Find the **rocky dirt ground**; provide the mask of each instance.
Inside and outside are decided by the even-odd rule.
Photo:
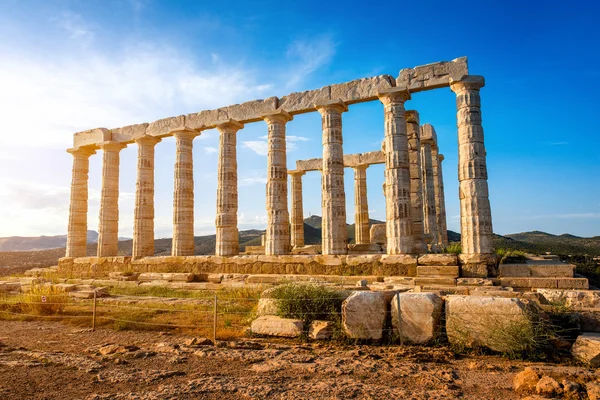
[[[458,357],[444,347],[437,348],[388,346],[348,346],[280,340],[250,339],[234,342],[219,342],[218,348],[203,342],[209,341],[188,336],[151,332],[100,330],[93,332],[80,330],[55,322],[0,321],[0,398],[5,399],[309,399],[372,399],[391,398],[414,399],[519,399],[513,388],[513,380],[517,373],[529,365],[555,377],[567,376],[576,382],[577,377],[594,375],[595,371],[576,366],[524,362],[489,356],[472,356]]]

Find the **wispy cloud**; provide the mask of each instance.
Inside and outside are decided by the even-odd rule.
[[[63,13],[53,19],[53,20],[57,25],[68,33],[69,38],[77,42],[81,46],[85,48],[89,46],[94,39],[94,33],[81,15],[70,12],[63,12]]]
[[[216,147],[208,146],[203,148],[205,149],[204,150],[205,154],[214,154],[218,152],[218,149]]]
[[[287,87],[293,87],[301,83],[314,72],[320,68],[329,64],[335,55],[336,45],[331,35],[320,35],[322,36],[296,40],[289,45],[286,54],[287,58],[294,64],[288,83]]]
[[[600,213],[588,212],[590,213],[569,213],[559,214],[537,215],[525,217],[525,219],[596,219],[600,218]]]
[[[268,136],[262,136],[258,138],[263,140],[247,141],[243,141],[241,145],[245,148],[249,148],[257,154],[263,156],[268,156],[268,144],[267,140]],[[291,152],[295,151],[298,147],[296,143],[299,142],[305,142],[310,141],[310,139],[302,136],[287,135],[286,138],[286,151]]]
[[[566,141],[559,141],[557,142],[542,142],[542,144],[552,146],[558,146],[567,145],[570,143]]]

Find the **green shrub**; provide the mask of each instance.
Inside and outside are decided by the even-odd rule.
[[[444,250],[444,253],[453,254],[454,254],[458,255],[462,253],[462,249],[461,244],[460,242],[452,242],[447,245]]]
[[[499,264],[522,263],[526,262],[527,259],[525,251],[510,249],[499,248],[495,250],[495,254],[498,256]]]
[[[335,321],[339,319],[342,303],[345,298],[344,294],[338,290],[324,285],[304,283],[288,283],[277,287],[271,292],[271,297],[278,300],[278,316],[285,318],[292,318],[302,320],[306,329],[315,320],[328,320]]]

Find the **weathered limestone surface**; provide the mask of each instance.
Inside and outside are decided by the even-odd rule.
[[[461,236],[462,252],[466,254],[493,254],[493,238],[492,223],[487,180],[486,153],[484,145],[484,136],[481,124],[480,96],[479,92],[485,83],[482,76],[466,76],[458,80],[452,80],[450,87],[457,96],[457,115],[459,154],[459,178],[460,186],[459,190],[461,211]]]
[[[355,292],[346,299],[342,305],[342,326],[348,336],[357,339],[373,339],[377,340],[382,338],[383,328],[386,311],[385,297],[383,293],[379,292]]]
[[[439,62],[401,70],[396,81],[396,86],[400,88],[405,88],[413,92],[430,89],[445,87],[449,85],[451,79],[457,80],[468,74],[467,57],[461,57],[448,62]]]
[[[199,134],[195,131],[184,129],[173,132],[176,140],[176,158],[174,170],[173,225],[172,256],[189,256],[194,254],[194,191],[193,168],[193,139]]]
[[[138,160],[137,171],[136,194],[134,213],[134,221],[132,255],[133,257],[154,256],[154,153],[155,145],[161,140],[157,138],[146,136],[135,139],[138,146]]]
[[[451,295],[446,297],[446,331],[451,344],[466,346],[470,348],[484,347],[500,352],[520,351],[525,349],[528,343],[522,338],[533,337],[534,326],[531,317],[535,310],[530,305],[519,299],[513,298],[507,298]]]
[[[370,229],[370,241],[373,245],[374,244],[386,245],[387,241],[386,234],[386,224],[373,224]]]
[[[301,171],[294,170],[287,173],[291,176],[291,204],[292,204],[290,220],[291,230],[291,247],[295,249],[305,247],[304,236],[303,199],[302,186],[302,177],[305,173]]]
[[[301,320],[280,318],[276,316],[260,316],[251,323],[251,329],[254,334],[284,337],[297,337],[301,335],[303,331],[303,323]]]
[[[379,97],[384,106],[385,124],[384,140],[385,154],[385,181],[384,186],[386,202],[386,232],[387,244],[386,248],[387,254],[404,254],[411,253],[414,247],[413,243],[412,224],[410,206],[410,183],[408,145],[404,104],[410,97],[409,91],[399,91],[394,89],[382,92]]]
[[[135,142],[138,139],[147,136],[146,133],[147,127],[150,125],[147,123],[140,124],[136,124],[114,129],[111,129],[111,139],[116,142],[131,143]]]
[[[220,133],[220,141],[218,171],[217,206],[216,227],[216,249],[215,254],[218,256],[226,256],[237,255],[239,252],[239,240],[237,222],[238,200],[237,163],[236,150],[236,139],[237,131],[244,127],[241,123],[231,120],[217,126]]]
[[[101,143],[111,141],[112,137],[110,131],[105,128],[97,128],[93,129],[87,130],[75,133],[74,136],[73,148],[77,149],[78,148],[88,146],[97,146]]]
[[[329,321],[324,321],[316,320],[311,323],[308,334],[310,338],[314,340],[325,340],[330,339],[333,335],[333,324]]]
[[[316,107],[322,116],[322,127],[323,133],[322,137],[323,151],[322,178],[322,250],[324,255],[346,254],[346,215],[345,202],[344,179],[342,121],[342,113],[348,110],[347,106],[341,101],[332,101],[320,104]]]
[[[192,282],[196,276],[192,273],[141,273],[138,277],[138,281],[161,281],[174,282],[172,281],[179,282]]]
[[[164,118],[153,122],[148,125],[146,129],[146,135],[151,136],[159,137],[164,137],[172,135],[176,132],[185,131],[191,131],[193,130],[185,126],[185,116],[181,115],[180,116]]]
[[[572,355],[578,360],[595,368],[600,366],[600,333],[584,333],[578,337],[571,350]]]
[[[421,145],[423,193],[423,220],[424,232],[427,237],[428,242],[433,249],[438,249],[438,242],[436,209],[435,190],[433,167],[433,162],[434,151],[437,147],[437,137],[434,128],[429,124],[424,124],[421,128]]]
[[[538,289],[537,292],[544,296],[544,297],[549,303],[560,304],[570,307],[581,308],[595,308],[600,309],[600,291],[590,290],[574,290],[552,289]]]
[[[113,142],[105,142],[99,145],[103,152],[102,183],[99,222],[99,231],[97,253],[98,257],[116,256],[118,252],[118,230],[119,212],[118,208],[119,188],[119,154],[122,149],[126,147],[124,144]]]
[[[444,156],[440,154],[437,154],[437,147],[433,153],[434,157],[433,172],[435,187],[435,195],[436,217],[438,236],[438,243],[442,248],[448,245],[447,224],[446,218],[445,199],[444,187],[442,169],[442,161],[444,160]]]
[[[421,150],[420,139],[419,116],[418,112],[413,110],[406,111],[407,129],[409,160],[411,212],[413,240],[413,253],[424,253],[427,249],[424,236],[423,217],[423,197],[421,165]]]
[[[267,184],[266,191],[267,226],[266,230],[265,255],[271,255],[290,254],[290,234],[288,206],[288,196],[287,167],[285,125],[293,117],[284,110],[276,113],[266,115],[265,120],[268,126]]]
[[[458,265],[458,260],[456,255],[452,254],[426,254],[418,256],[418,265],[427,266],[453,266]]]
[[[355,240],[356,244],[369,244],[370,240],[369,231],[370,231],[369,222],[369,217],[367,193],[366,172],[367,166],[367,165],[354,167],[354,189],[355,211]]]
[[[440,334],[441,328],[441,319],[443,302],[441,297],[433,293],[399,293],[391,300],[391,310],[392,324],[394,331],[400,335],[403,340],[418,344],[427,343],[433,340]],[[398,322],[398,296],[400,305],[400,325]]]
[[[73,155],[72,181],[71,186],[69,218],[66,251],[66,257],[85,257],[87,254],[87,223],[88,199],[89,157],[95,153],[94,148],[79,148],[67,150]]]
[[[351,168],[367,165],[384,164],[385,162],[385,157],[382,151],[374,151],[370,152],[353,154],[344,154],[343,159],[344,167]],[[320,171],[322,167],[322,158],[313,158],[315,159],[299,160],[296,161],[296,169],[300,171]]]

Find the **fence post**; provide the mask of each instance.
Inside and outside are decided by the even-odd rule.
[[[217,295],[215,292],[214,299],[214,304],[213,323],[213,342],[216,347],[217,343],[217,299]]]
[[[97,296],[97,292],[95,289],[93,292],[93,305],[92,324],[92,331],[95,331],[96,319],[96,308]]]
[[[400,305],[400,293],[399,291],[396,295],[397,314],[398,324],[398,328],[401,346],[403,346],[404,342],[402,334],[401,312]]]

